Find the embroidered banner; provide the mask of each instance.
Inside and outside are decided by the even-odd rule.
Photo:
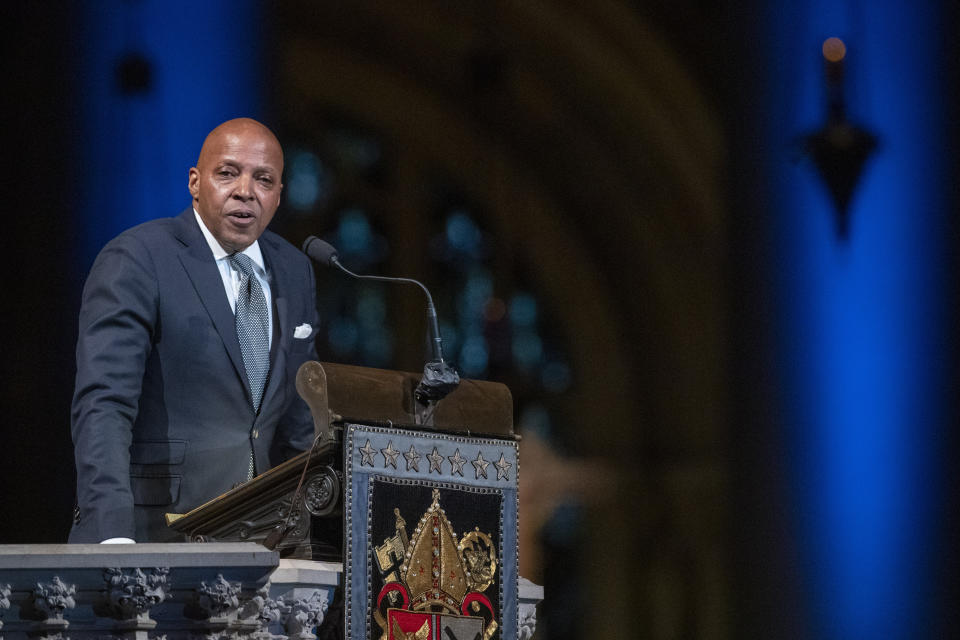
[[[517,634],[517,445],[513,439],[483,438],[348,423],[344,429],[345,513],[345,637],[361,640],[471,640],[514,639]]]

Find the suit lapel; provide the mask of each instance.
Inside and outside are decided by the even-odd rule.
[[[236,333],[235,317],[231,309],[224,290],[223,281],[210,249],[195,219],[192,208],[179,215],[176,235],[184,245],[179,253],[179,259],[199,296],[221,339],[236,372],[242,381],[247,399],[249,403],[249,386]]]

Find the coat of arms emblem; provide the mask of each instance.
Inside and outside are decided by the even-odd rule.
[[[345,636],[357,640],[498,640],[518,637],[517,521],[517,447],[514,439],[412,430],[395,426],[347,424],[344,433],[345,508],[344,513],[344,609]]]
[[[440,503],[440,491],[434,488],[430,506],[417,523],[412,537],[407,537],[406,524],[398,508],[394,508],[396,533],[375,549],[376,562],[385,582],[378,596],[374,617],[381,630],[381,640],[405,640],[409,638],[456,640],[490,640],[498,626],[494,606],[484,593],[494,581],[497,569],[497,554],[492,538],[477,527],[459,538]]]

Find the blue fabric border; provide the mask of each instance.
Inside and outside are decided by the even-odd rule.
[[[370,616],[366,610],[370,564],[368,496],[372,475],[468,490],[473,487],[496,490],[502,495],[500,545],[501,594],[500,638],[515,638],[518,630],[518,558],[517,520],[518,494],[517,489],[518,453],[515,441],[428,432],[416,432],[403,429],[347,424],[344,431],[344,469],[347,476],[347,495],[344,502],[345,562],[346,608],[345,612],[346,636],[358,640],[370,640],[372,631],[367,625]],[[488,463],[486,479],[479,473],[473,463],[479,452]],[[409,452],[411,445],[420,457],[415,467],[408,465],[404,454]],[[442,459],[439,473],[427,457],[435,448]],[[460,476],[451,460],[458,449],[464,460]],[[374,453],[365,455],[360,451],[369,442]],[[506,476],[494,465],[502,460],[505,464]],[[396,468],[390,463],[395,460]]]

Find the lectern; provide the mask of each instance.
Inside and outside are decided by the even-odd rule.
[[[184,515],[168,517],[169,525],[192,541],[255,541],[280,551],[281,557],[343,561],[342,616],[338,616],[346,638],[401,640],[408,638],[489,639],[518,637],[517,492],[518,458],[510,391],[499,383],[468,380],[426,412],[416,399],[417,374],[308,361],[297,376],[297,390],[311,408],[317,437],[313,448]]]

